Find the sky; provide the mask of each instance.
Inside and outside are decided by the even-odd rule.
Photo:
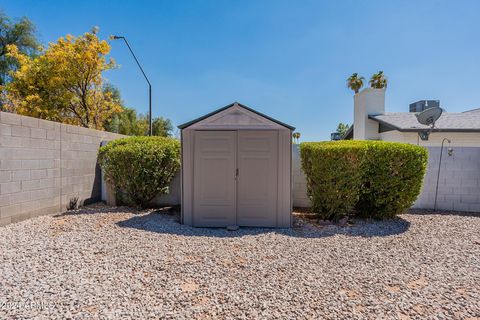
[[[0,9],[13,18],[26,16],[35,23],[40,41],[45,45],[67,34],[80,35],[96,26],[100,28],[99,36],[104,39],[113,34],[126,36],[153,85],[153,115],[170,118],[176,126],[236,101],[295,127],[302,135],[300,141],[328,140],[339,122],[351,123],[353,119],[353,92],[346,88],[346,78],[355,71],[368,79],[375,71],[384,70],[389,82],[386,94],[386,112],[407,112],[409,103],[425,99],[439,99],[443,108],[450,112],[458,112],[480,107],[479,77],[480,73],[480,1],[356,1],[250,0],[146,1],[44,1],[2,0]],[[126,105],[145,113],[148,109],[148,86],[123,42],[113,41],[110,55],[120,66],[104,74],[108,81],[119,88]]]

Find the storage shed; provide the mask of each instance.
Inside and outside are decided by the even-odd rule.
[[[292,132],[295,128],[267,116],[239,103],[233,103],[211,113],[179,126],[181,130],[182,154],[182,223],[197,227],[251,226],[264,227],[290,227],[292,206],[291,195],[291,170]]]

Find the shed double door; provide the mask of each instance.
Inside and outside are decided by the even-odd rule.
[[[222,227],[230,225],[249,226],[276,226],[278,152],[278,131],[260,130],[240,130],[238,131],[196,131],[194,146],[194,191],[193,222],[194,226]]]

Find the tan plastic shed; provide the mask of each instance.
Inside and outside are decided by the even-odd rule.
[[[187,225],[203,227],[248,226],[265,227],[290,227],[292,206],[291,195],[291,135],[294,128],[238,103],[233,103],[204,116],[179,126],[181,130],[182,152],[182,222]]]

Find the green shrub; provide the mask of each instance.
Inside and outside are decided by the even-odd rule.
[[[357,210],[361,216],[372,217],[378,219],[391,218],[403,212],[412,206],[420,193],[426,168],[428,157],[427,149],[421,147],[409,144],[389,142],[373,141],[364,143],[366,150],[362,164],[363,181]]]
[[[300,144],[300,148],[302,167],[306,176],[307,184],[307,191],[312,203],[312,209],[319,214],[319,218],[324,219],[337,220],[352,210],[358,201],[362,175],[360,170],[363,148],[363,144],[348,142],[308,142]]]
[[[322,142],[302,143],[300,147],[302,167],[307,179],[307,190],[312,203],[313,210],[318,213],[320,218],[335,220],[350,212],[355,208],[357,213],[362,216],[380,219],[393,217],[411,206],[420,192],[428,158],[427,151],[421,147],[407,144],[377,141],[338,141],[336,142]]]
[[[105,173],[106,180],[112,184],[116,191],[120,191],[127,199],[131,204],[140,206],[143,208],[147,207],[150,201],[159,194],[163,194],[168,193],[168,187],[172,179],[180,167],[180,144],[178,140],[172,138],[158,137],[128,137],[110,142],[99,150],[99,162]]]

